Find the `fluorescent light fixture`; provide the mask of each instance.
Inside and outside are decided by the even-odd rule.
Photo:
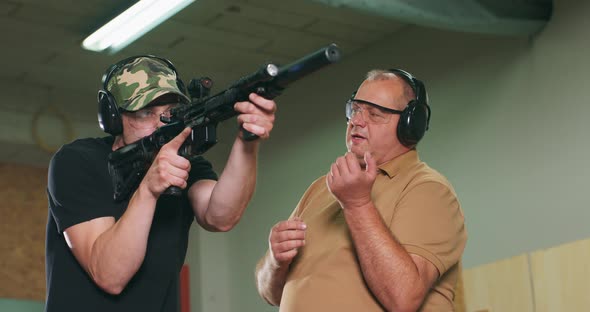
[[[85,49],[100,52],[106,51],[110,54],[113,54],[125,47],[135,40],[184,8],[195,0],[141,0],[97,30],[82,42],[82,47]]]

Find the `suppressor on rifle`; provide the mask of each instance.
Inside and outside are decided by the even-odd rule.
[[[289,84],[296,80],[329,64],[334,63],[340,60],[341,56],[340,50],[336,44],[332,43],[332,44],[287,65],[280,68],[279,72],[273,82],[278,88],[284,88]]]

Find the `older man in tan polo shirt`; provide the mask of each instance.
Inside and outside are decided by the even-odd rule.
[[[403,70],[372,70],[346,105],[347,127],[346,136],[347,154],[336,159],[327,174],[315,180],[305,193],[289,219],[278,223],[272,228],[269,239],[269,250],[256,267],[257,286],[260,294],[270,304],[280,306],[280,311],[453,311],[454,287],[457,282],[461,258],[467,239],[462,210],[451,184],[439,173],[420,160],[415,146],[427,130],[430,117],[427,94],[422,82]]]

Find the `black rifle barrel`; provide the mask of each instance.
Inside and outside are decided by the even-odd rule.
[[[256,72],[248,76],[244,77],[240,79],[228,88],[239,88],[245,90],[251,88],[257,84],[263,82],[268,81],[272,79],[276,76],[278,72],[278,68],[274,64],[270,63],[263,66]]]
[[[307,56],[295,61],[290,64],[280,68],[279,72],[273,80],[274,85],[280,88],[284,88],[291,83],[321,68],[326,65],[339,61],[341,57],[340,51],[336,44],[333,43]]]

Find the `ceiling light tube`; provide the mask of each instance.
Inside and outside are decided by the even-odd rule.
[[[138,38],[178,12],[195,0],[141,0],[97,30],[82,42],[82,47],[88,50],[113,54],[122,49]]]

